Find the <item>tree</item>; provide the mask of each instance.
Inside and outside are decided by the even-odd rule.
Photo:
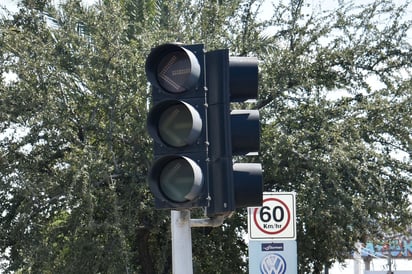
[[[304,1],[292,1],[290,6],[283,7],[284,13],[278,12],[273,17],[273,25],[279,26],[277,32],[271,37],[264,55],[263,89],[266,93],[260,105],[266,113],[267,121],[263,130],[265,179],[268,188],[277,190],[296,191],[298,204],[298,243],[300,272],[319,273],[324,265],[328,266],[335,260],[342,260],[349,256],[355,242],[380,237],[387,231],[404,231],[410,222],[409,198],[411,183],[411,121],[409,113],[411,107],[410,88],[410,64],[411,48],[406,35],[411,23],[404,18],[405,6],[398,7],[387,1],[374,2],[366,6],[343,5],[325,16],[317,17],[313,14],[305,14]],[[343,91],[344,95],[332,100],[328,97]],[[397,153],[405,158],[394,157]],[[381,23],[382,18],[388,20]]]
[[[0,223],[2,270],[6,272],[77,273],[171,273],[170,234],[167,212],[154,211],[152,199],[146,184],[147,169],[150,164],[150,143],[145,128],[147,108],[147,83],[143,68],[148,51],[160,34],[167,32],[153,24],[153,37],[130,28],[126,12],[117,1],[108,1],[89,9],[82,6],[80,1],[72,0],[56,8],[47,1],[23,1],[19,13],[1,20],[1,76],[8,72],[14,79],[10,80],[2,79],[0,97],[0,125],[3,133],[0,143]],[[204,251],[213,252],[223,269],[244,269],[245,263],[239,255],[246,245],[233,245],[231,241],[240,239],[239,228],[229,222],[224,229],[204,234],[219,243],[215,247]],[[200,273],[205,273],[214,265],[195,255]],[[162,15],[175,7],[166,0],[159,8]],[[230,258],[230,249],[239,259],[229,263],[221,253]],[[228,240],[219,244],[223,234]],[[179,20],[161,23],[174,24]]]
[[[272,18],[265,21],[258,18],[262,1],[253,0],[185,1],[115,1],[107,0],[86,9],[79,0],[69,0],[57,8],[46,1],[23,1],[19,13],[1,20],[0,38],[0,71],[3,78],[0,87],[0,162],[0,252],[5,272],[78,273],[171,273],[169,212],[155,211],[145,179],[150,162],[151,144],[145,128],[148,101],[144,62],[151,47],[166,42],[205,43],[208,50],[227,47],[236,55],[257,55],[260,60],[260,98],[255,105],[263,113],[261,160],[264,165],[265,190],[297,191],[299,273],[320,273],[323,267],[348,257],[355,241],[382,236],[384,232],[402,230],[411,220],[408,197],[411,184],[411,87],[410,68],[411,50],[407,35],[411,23],[404,18],[408,5],[398,6],[384,0],[361,6],[341,3],[335,10],[320,12],[299,0],[276,4]],[[241,235],[246,229],[246,215],[240,210],[221,227],[210,229],[193,229],[193,254],[196,273],[246,273],[246,247]],[[333,93],[345,94],[331,100]],[[202,216],[202,212],[193,212],[193,217]],[[394,157],[395,152],[404,158]]]
[[[12,19],[2,20],[2,71],[12,72],[16,77],[16,81],[1,86],[1,127],[10,133],[3,137],[1,144],[1,252],[9,263],[7,271],[27,271],[49,273],[115,273],[145,269],[152,257],[161,257],[162,250],[151,250],[148,246],[149,241],[168,241],[160,235],[165,235],[169,228],[150,209],[150,198],[144,182],[149,158],[149,147],[144,128],[146,102],[145,89],[141,90],[145,77],[138,69],[145,59],[132,46],[126,47],[124,43],[126,23],[120,15],[119,8],[113,5],[100,6],[100,12],[96,9],[87,10],[80,5],[80,1],[69,1],[58,10],[49,4],[29,0]],[[151,222],[143,222],[150,217]],[[138,259],[138,264],[131,262]]]

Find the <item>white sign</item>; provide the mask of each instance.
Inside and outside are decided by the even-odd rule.
[[[254,274],[297,274],[297,246],[296,241],[288,241],[290,240],[282,241],[258,240],[249,242],[249,273]]]
[[[267,192],[263,192],[263,202],[262,207],[252,207],[248,208],[248,217],[249,237],[251,240],[256,239],[275,239],[296,240],[296,204],[295,193],[289,192],[281,192],[277,193]]]

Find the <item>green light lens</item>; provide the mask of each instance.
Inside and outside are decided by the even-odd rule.
[[[199,113],[193,106],[181,101],[168,101],[160,105],[154,112],[156,115],[150,115],[149,121],[151,125],[155,124],[155,130],[154,134],[158,136],[161,142],[168,146],[178,148],[194,144],[198,139],[201,133],[202,127],[202,120]]]
[[[161,114],[158,125],[159,135],[162,140],[167,144],[174,147],[182,147],[187,145],[188,136],[190,135],[193,128],[193,123],[192,116],[189,110],[182,104],[178,104],[169,107]]]
[[[178,158],[171,161],[164,166],[161,172],[159,180],[160,188],[163,194],[169,199],[176,202],[184,202],[190,199],[188,196],[192,191],[193,187],[195,183],[195,178],[193,169],[189,162],[182,158]]]

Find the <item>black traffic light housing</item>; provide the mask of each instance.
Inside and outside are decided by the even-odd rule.
[[[195,45],[185,46],[174,44],[165,44],[152,49],[146,61],[146,71],[147,77],[152,86],[152,107],[149,112],[147,122],[148,131],[154,140],[154,161],[148,176],[149,186],[155,197],[156,208],[181,208],[204,207],[208,205],[207,179],[207,149],[206,100],[204,76],[204,52],[203,45]]]
[[[250,57],[230,57],[227,49],[213,51],[205,53],[203,45],[189,45],[165,44],[152,49],[146,61],[146,72],[148,80],[152,86],[152,107],[149,112],[147,122],[148,131],[154,140],[154,161],[148,175],[149,186],[155,198],[156,208],[163,209],[169,208],[178,209],[204,207],[208,216],[227,215],[239,207],[258,206],[262,204],[262,169],[259,163],[233,163],[233,157],[259,151],[259,112],[255,110],[231,110],[231,102],[240,102],[257,97],[258,81],[258,72],[257,59]]]

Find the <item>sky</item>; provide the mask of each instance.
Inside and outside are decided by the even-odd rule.
[[[360,272],[356,273],[355,268],[355,264],[354,260],[346,260],[345,265],[335,264],[329,271],[330,274],[364,274],[365,265],[362,263],[357,267],[360,267]],[[338,0],[330,0],[326,1],[318,0],[309,0],[308,3],[311,3],[312,8],[319,10],[326,10],[331,9],[337,4]],[[408,270],[412,271],[412,260],[402,259],[397,259],[392,266],[392,270]],[[381,271],[388,270],[387,260],[383,259],[374,259],[372,261],[370,270],[375,271]],[[18,7],[17,6],[18,0],[1,0],[0,8],[0,15],[4,14],[1,7],[5,7],[9,10],[13,11],[17,11]],[[270,16],[271,7],[272,7],[271,3],[274,0],[266,0],[263,6],[262,10],[270,12],[262,16]],[[373,2],[370,0],[355,0],[354,2],[359,4],[364,3]],[[95,3],[98,0],[83,0],[88,5]],[[402,0],[394,0],[394,2],[401,3],[405,2]],[[412,14],[412,4],[410,8]],[[54,0],[57,2],[58,0]]]
[[[355,264],[354,260],[346,260],[346,267],[342,265],[336,264],[329,271],[330,274],[363,274],[365,269],[365,264],[362,262],[360,265],[360,272],[356,273],[355,268]],[[406,270],[412,271],[412,260],[404,259],[396,259],[392,265],[392,271],[408,271]],[[388,271],[388,265],[386,259],[373,259],[370,266],[370,271]]]

